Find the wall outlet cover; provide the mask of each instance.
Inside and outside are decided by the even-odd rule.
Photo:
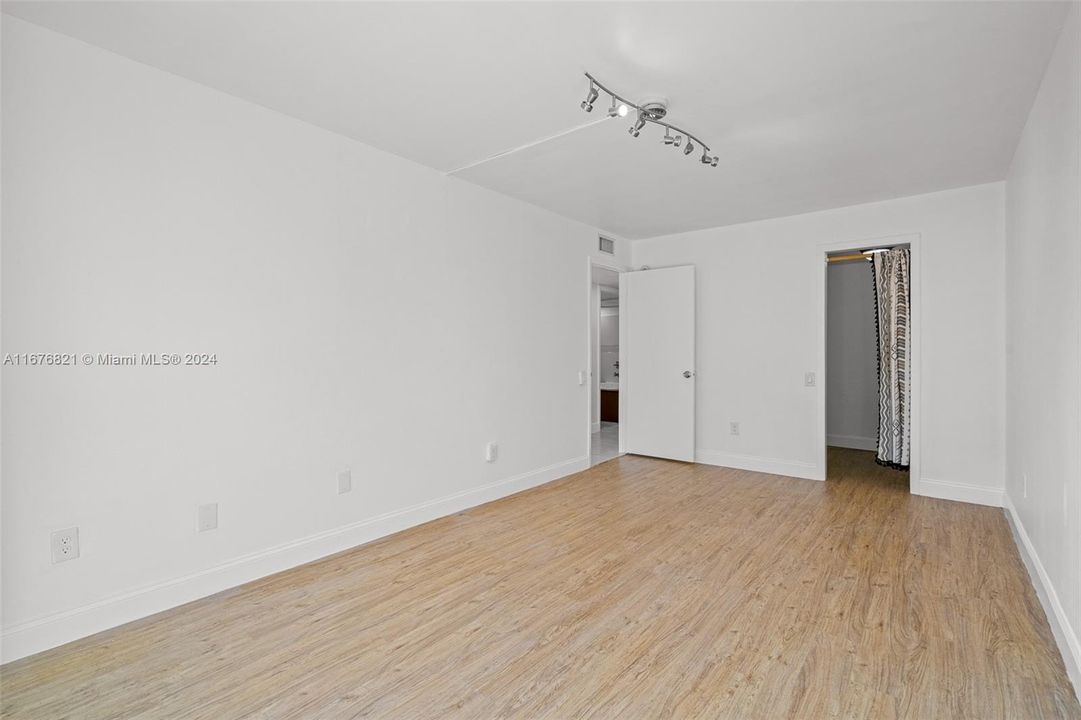
[[[352,488],[351,475],[351,471],[349,468],[339,472],[337,476],[338,486],[338,494],[342,494],[350,492]]]
[[[740,422],[730,422],[730,434],[737,437],[740,433]]]
[[[485,456],[486,462],[492,463],[498,459],[498,443],[494,442],[489,442],[486,446]]]
[[[55,564],[78,558],[80,554],[78,527],[72,527],[52,532],[51,537],[52,561]]]

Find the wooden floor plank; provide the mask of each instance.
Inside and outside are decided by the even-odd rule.
[[[1079,706],[1002,510],[911,496],[906,475],[874,465],[870,452],[831,449],[827,483],[625,455],[576,475],[0,668],[0,707],[4,718],[338,719],[368,717],[451,718],[978,718],[1081,718]]]

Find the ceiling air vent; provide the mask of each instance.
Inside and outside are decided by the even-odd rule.
[[[599,251],[607,254],[614,255],[614,240],[601,236],[599,238]]]

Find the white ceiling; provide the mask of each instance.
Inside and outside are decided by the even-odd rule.
[[[627,119],[607,120],[457,173],[460,177],[631,239],[923,193],[1003,178],[1068,5],[1036,2],[902,3],[642,3],[6,2],[6,12],[447,172],[604,117],[604,96],[589,116],[578,107],[587,87],[584,69],[635,100],[658,94],[669,99],[669,119],[703,138],[722,159],[715,170],[660,144],[658,129],[648,127],[637,140],[626,134]]]

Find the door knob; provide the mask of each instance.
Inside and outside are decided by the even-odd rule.
[[[685,370],[683,373],[683,377],[686,378],[691,378],[694,374],[694,372],[690,370]]]

